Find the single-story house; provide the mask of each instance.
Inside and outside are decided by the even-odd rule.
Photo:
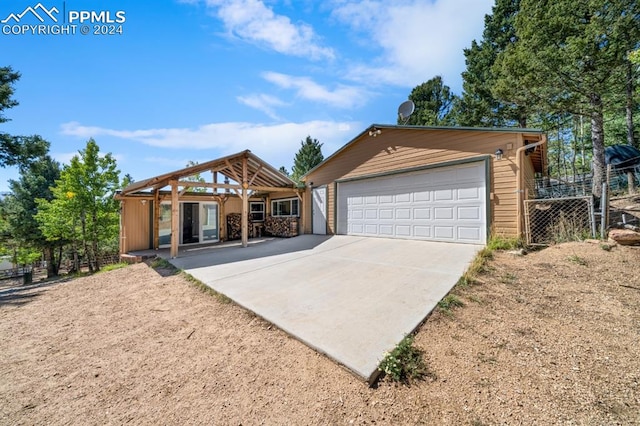
[[[485,244],[491,232],[513,237],[523,235],[523,200],[534,196],[534,176],[546,174],[546,136],[542,131],[514,128],[496,129],[379,125],[372,125],[310,171],[302,179],[308,189],[304,195],[302,224],[304,233],[355,235]]]
[[[534,177],[546,174],[546,135],[538,130],[509,128],[505,129],[458,128],[414,126],[372,125],[307,173],[299,185],[248,150],[133,183],[116,195],[121,204],[120,249],[122,254],[137,250],[171,247],[171,256],[177,256],[180,245],[210,243],[239,237],[245,247],[248,237],[266,232],[290,236],[298,233],[341,234],[484,244],[491,232],[513,237],[523,235],[523,200],[534,197]]]
[[[261,233],[265,223],[271,219],[274,227],[298,228],[303,188],[273,167],[246,149],[242,152],[202,163],[130,184],[116,195],[121,204],[120,241],[120,253],[124,254],[132,251],[170,247],[172,257],[177,256],[179,246],[194,244],[211,243],[238,237],[246,247],[249,236]]]

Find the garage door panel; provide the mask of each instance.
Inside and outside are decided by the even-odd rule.
[[[418,238],[428,239],[432,237],[431,226],[426,226],[414,225],[413,229],[414,233],[414,235]]]
[[[460,200],[479,200],[480,198],[480,192],[478,188],[476,187],[472,187],[468,188],[461,188],[457,189],[457,199]]]
[[[382,220],[390,219],[394,219],[394,209],[392,208],[386,208],[379,210],[379,218]]]
[[[454,193],[452,189],[443,189],[434,191],[434,192],[435,197],[433,198],[437,201],[450,201],[454,199]]]
[[[434,236],[439,239],[448,240],[453,240],[454,234],[454,227],[452,226],[435,226],[434,229]]]
[[[462,207],[457,207],[457,218],[460,220],[480,220],[480,214],[481,216],[480,208],[476,206],[466,206]]]
[[[392,237],[394,234],[394,228],[392,224],[381,224],[379,227],[379,234],[382,236],[387,236]]]
[[[413,201],[418,202],[426,202],[430,201],[431,197],[430,196],[430,192],[426,191],[416,191],[418,192],[414,192],[414,196]]]
[[[338,208],[337,213],[338,233],[360,235],[477,243],[484,243],[486,239],[486,203],[485,162],[465,165],[352,182],[340,183],[338,187]]]
[[[431,218],[431,210],[428,208],[414,208],[413,212],[414,214],[414,219],[417,220],[427,220]]]
[[[479,233],[479,229],[475,227],[470,227],[458,226],[458,239],[461,240],[471,241],[473,242],[477,241],[480,237]]]
[[[411,218],[411,209],[407,208],[397,208],[395,211],[395,219],[402,220],[410,220]]]
[[[373,235],[378,235],[378,226],[375,224],[365,224],[363,233]]]
[[[435,215],[434,216],[435,220],[451,219],[455,218],[453,213],[454,209],[451,207],[436,207],[434,210]]]

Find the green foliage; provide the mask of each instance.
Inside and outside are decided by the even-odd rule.
[[[582,266],[586,266],[588,265],[587,260],[579,256],[574,253],[574,254],[568,257],[568,260],[572,262]]]
[[[165,259],[161,258],[157,257],[159,258],[156,258],[152,261],[150,266],[154,269],[163,268],[175,268],[175,266]]]
[[[640,66],[640,48],[639,48],[632,51],[629,54],[629,60],[634,64]]]
[[[38,136],[13,136],[6,133],[0,132],[0,167],[11,166],[23,166],[33,159],[45,155],[48,150],[49,144]],[[15,83],[19,80],[20,76],[19,72],[14,72],[11,67],[0,67],[0,124],[10,120],[4,115],[4,111],[18,105],[18,103],[13,97]]]
[[[118,238],[119,226],[118,203],[112,198],[121,185],[115,160],[110,153],[100,156],[98,144],[91,138],[85,148],[72,158],[70,164],[64,167],[53,189],[53,200],[37,199],[38,211],[36,218],[43,233],[49,241],[70,241],[76,263],[80,249],[88,261],[90,272],[100,270],[99,257],[104,243],[110,244]]]
[[[301,146],[295,156],[291,179],[298,181],[305,174],[314,167],[323,161],[324,158],[321,150],[322,144],[317,139],[313,139],[309,136],[307,136],[305,141],[301,141]]]
[[[636,47],[640,34],[637,18],[640,12],[640,4],[623,0],[597,0],[589,1],[559,0],[522,0],[515,21],[515,41],[506,47],[497,57],[491,71],[496,78],[491,92],[496,98],[518,105],[523,105],[545,113],[571,113],[587,117],[591,123],[593,174],[593,193],[599,197],[604,173],[604,112],[623,105],[624,84],[627,66],[627,52]]]
[[[41,199],[50,201],[54,198],[51,189],[60,175],[60,165],[47,155],[36,160],[30,164],[21,167],[19,180],[9,180],[11,193],[3,201],[3,211],[10,232],[8,237],[12,239],[15,244],[22,247],[29,247],[38,252],[45,252],[48,263],[48,273],[49,277],[57,275],[60,258],[56,258],[55,249],[60,247],[64,242],[53,242],[48,240],[40,229],[35,218],[38,206],[36,200]]]
[[[445,126],[454,124],[451,113],[452,107],[456,96],[453,94],[448,86],[444,84],[441,76],[437,76],[415,87],[409,96],[409,99],[414,102],[416,108],[414,114],[412,114],[406,124],[411,125],[438,126]],[[403,120],[398,117],[398,124],[404,124]]]
[[[197,173],[182,179],[186,181],[193,182],[205,183],[206,181],[201,175],[200,173]],[[191,187],[187,189],[187,192],[195,192],[199,193],[206,192],[206,187]],[[186,165],[187,168],[196,166],[199,164],[197,161],[189,160]]]
[[[3,115],[3,111],[18,105],[18,102],[14,99],[12,97],[14,93],[14,84],[19,80],[20,76],[19,72],[14,72],[11,67],[0,67],[0,124],[9,120]]]
[[[508,101],[500,100],[493,95],[492,90],[497,78],[492,69],[498,55],[517,40],[515,32],[514,21],[520,7],[520,0],[497,0],[492,10],[492,15],[485,15],[485,24],[482,40],[472,42],[471,47],[464,50],[467,69],[462,73],[463,81],[463,95],[454,106],[454,114],[459,125],[465,126],[498,127],[517,125],[525,128],[527,119],[527,112],[526,105],[518,104]]]
[[[290,176],[288,171],[285,166],[282,166],[279,168],[279,172],[288,177]]]
[[[414,340],[413,336],[408,335],[390,352],[385,353],[383,359],[379,365],[378,370],[384,373],[394,381],[399,382],[408,383],[411,381],[421,379],[427,375],[431,375],[423,358],[423,352],[419,349],[413,346]]]
[[[439,309],[445,313],[450,314],[453,308],[461,307],[465,305],[458,296],[454,294],[449,294],[439,301],[437,305]]]
[[[500,250],[512,250],[522,248],[523,244],[522,240],[520,238],[512,237],[507,237],[502,235],[492,234],[487,243],[487,250],[491,251]]]
[[[129,266],[129,264],[122,262],[106,265],[105,266],[101,268],[100,272],[106,272],[114,270],[121,269],[125,268]]]

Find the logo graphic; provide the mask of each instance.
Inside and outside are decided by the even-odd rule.
[[[3,36],[23,36],[27,35],[50,36],[67,36],[79,34],[84,36],[89,35],[99,36],[122,35],[126,21],[126,11],[120,10],[91,9],[87,10],[68,9],[65,1],[60,1],[58,6],[46,7],[40,1],[34,6],[28,6],[21,13],[11,12],[5,18],[0,20],[0,32]]]
[[[37,5],[33,7],[29,6],[22,12],[18,14],[12,13],[7,16],[4,20],[0,21],[1,23],[6,24],[12,20],[16,23],[19,23],[24,16],[30,13],[37,19],[44,24],[45,20],[38,11],[43,14],[49,17],[52,21],[58,23],[58,19],[53,15],[59,13],[59,10],[54,6],[49,10],[39,2]]]

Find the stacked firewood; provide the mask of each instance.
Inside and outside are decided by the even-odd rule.
[[[227,215],[227,239],[230,240],[241,239],[241,213],[231,213]]]
[[[278,217],[268,216],[265,220],[265,232],[270,235],[278,237],[294,237],[298,235],[298,219],[295,217]]]

